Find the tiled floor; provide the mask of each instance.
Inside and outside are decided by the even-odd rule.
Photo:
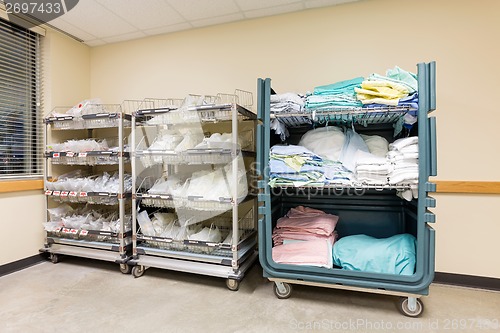
[[[117,264],[67,257],[57,264],[46,262],[0,278],[0,332],[219,332],[388,332],[447,332],[451,331],[470,332],[500,332],[500,293],[440,285],[432,285],[429,296],[423,298],[425,312],[421,318],[407,318],[398,313],[396,306],[397,297],[303,286],[295,286],[291,298],[284,300],[277,299],[272,292],[272,284],[263,278],[260,266],[256,264],[248,273],[237,292],[228,291],[223,279],[149,268],[141,278],[120,274]]]

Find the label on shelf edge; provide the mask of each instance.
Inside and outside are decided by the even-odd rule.
[[[50,190],[46,190],[45,193],[45,195],[51,195],[52,193],[52,191]]]
[[[57,196],[59,196],[61,192],[62,191],[54,191],[53,190],[52,195]]]
[[[87,155],[87,153],[85,152],[81,152],[83,153],[78,153],[78,157],[86,157]]]
[[[69,191],[69,196],[72,197],[76,197],[77,196],[77,192],[73,191],[71,191],[70,193]]]
[[[70,229],[66,228],[62,228],[62,232],[65,233],[70,233]]]
[[[65,197],[69,195],[69,192],[67,191],[62,191],[60,195],[60,196]]]
[[[70,233],[73,234],[77,235],[75,234],[77,234],[79,230],[77,229],[70,229]]]
[[[79,195],[81,197],[87,197],[87,192],[80,192]]]
[[[87,231],[89,230],[81,230],[80,233],[81,236],[87,236],[89,232]]]
[[[52,155],[53,158],[59,158],[60,157],[60,153],[58,152],[54,152]]]

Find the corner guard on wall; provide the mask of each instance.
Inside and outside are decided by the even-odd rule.
[[[439,193],[460,193],[467,194],[465,193],[474,194],[500,194],[500,182],[490,181],[449,181],[431,180],[431,182],[435,183],[437,187],[436,192]]]

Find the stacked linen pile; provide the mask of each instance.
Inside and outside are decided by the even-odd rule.
[[[418,107],[418,85],[417,76],[396,66],[386,71],[386,76],[375,74],[370,75],[365,81],[363,81],[360,88],[356,88],[357,98],[366,107],[378,107],[393,106],[408,107],[410,110],[400,120],[395,127],[395,135],[399,134],[404,126],[410,129],[417,120],[416,116]]]
[[[309,184],[313,184],[324,183],[324,171],[322,158],[312,152],[304,147],[295,145],[276,145],[270,148],[270,159],[269,163],[270,171],[270,180],[269,185],[273,187],[279,185],[303,186]]]
[[[356,99],[355,88],[360,86],[363,81],[363,77],[358,77],[353,79],[339,82],[333,84],[315,87],[312,95],[307,96],[306,101],[306,111],[331,109],[340,108],[346,108],[359,107],[363,104]]]
[[[321,267],[332,268],[333,264],[332,253],[332,247],[337,237],[335,230],[336,225],[339,219],[337,215],[328,214],[323,211],[301,206],[290,209],[286,215],[278,220],[272,236],[274,244],[272,251],[273,260],[278,263],[287,264],[317,266]]]
[[[392,166],[388,160],[384,157],[377,156],[373,154],[358,150],[356,153],[356,162],[355,173],[357,181],[364,184],[373,185],[384,185],[388,183],[388,179],[389,175],[392,170]]]
[[[273,119],[270,124],[271,128],[275,130],[275,134],[279,134],[283,142],[288,136],[288,132],[287,127],[294,127],[306,124],[310,124],[311,120],[307,117],[303,116],[295,116],[291,114],[298,114],[303,112],[305,103],[305,98],[298,94],[294,93],[285,93],[281,94],[270,95],[270,113],[276,115],[289,115],[291,116],[277,118]]]
[[[408,183],[412,185],[412,189],[410,190],[400,192],[397,194],[407,200],[411,200],[412,197],[417,198],[418,194],[417,188],[419,171],[418,158],[418,137],[414,136],[415,137],[410,137],[399,139],[389,145],[389,151],[387,155],[388,160],[392,163],[393,169],[389,176],[389,183],[392,184]]]
[[[362,102],[363,105],[374,106],[374,104],[378,106],[392,106],[405,105],[416,106],[418,85],[417,78],[415,74],[408,72],[396,66],[394,69],[387,70],[386,77],[375,73],[370,75],[367,79],[362,82],[360,88],[356,87],[357,99]]]
[[[354,157],[355,163],[355,174],[357,181],[358,181],[364,184],[374,185],[387,184],[389,174],[392,170],[392,166],[386,157],[388,150],[389,142],[384,138],[377,135],[361,135],[369,150],[369,153],[361,150],[357,150]]]

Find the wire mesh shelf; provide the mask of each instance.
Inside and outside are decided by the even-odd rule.
[[[65,165],[115,165],[119,163],[119,159],[122,154],[124,162],[128,162],[130,158],[130,154],[127,152],[121,153],[114,151],[90,151],[88,152],[82,152],[78,153],[70,152],[46,152],[44,157],[52,159],[52,164]]]
[[[117,193],[92,192],[70,191],[46,190],[44,194],[57,202],[87,203],[91,204],[112,205],[117,205],[119,202],[119,197]],[[126,197],[131,197],[131,193],[128,193],[123,196]]]
[[[217,201],[208,199],[201,197],[177,197],[167,194],[160,195],[156,194],[145,194],[139,193],[135,195],[141,200],[141,203],[145,206],[152,207],[165,208],[188,209],[200,211],[217,211],[224,212],[232,209],[233,205],[233,202],[231,198],[221,198]],[[237,203],[241,202],[246,198],[238,198]]]
[[[349,184],[345,183],[330,183],[328,184],[315,182],[310,184],[296,186],[289,183],[285,183],[273,182],[270,186],[274,189],[281,190],[285,191],[289,189],[306,189],[329,190],[333,191],[338,190],[351,190],[355,191],[372,190],[377,190],[381,191],[386,190],[402,190],[415,189],[418,185],[415,183],[399,183],[395,184],[383,183],[367,183],[353,182]]]
[[[277,113],[271,114],[271,118],[276,118],[285,124],[290,127],[299,127],[308,122],[336,124],[349,124],[353,123],[365,126],[373,124],[381,124],[398,122],[397,121],[410,111],[415,112],[416,110],[406,106],[389,106],[385,107],[344,108],[332,108],[310,109],[304,112],[296,113]]]
[[[141,233],[138,234],[137,239],[141,242],[141,246],[146,246],[159,249],[201,254],[208,254],[228,257],[232,257],[232,231],[231,227],[232,223],[232,218],[228,215],[224,215],[211,218],[202,223],[203,225],[217,228],[221,235],[221,242],[210,242],[191,239],[176,239],[164,237],[150,236],[146,236]],[[245,216],[239,219],[238,224],[238,242],[236,248],[239,249],[245,244],[256,238],[256,232],[253,223],[253,212],[249,211]]]
[[[61,130],[87,129],[98,128],[108,128],[120,126],[121,118],[123,118],[123,125],[127,127],[131,126],[131,115],[122,112],[120,104],[91,104],[86,106],[79,114],[75,115],[65,113],[72,108],[65,107],[57,107],[53,109],[52,116],[45,118],[45,122],[52,125],[54,129]]]
[[[77,229],[61,227],[57,227],[51,230],[47,230],[47,237],[49,238],[53,237],[57,238],[79,240],[93,242],[103,242],[108,243],[119,244],[121,235],[117,233],[109,231],[91,230],[81,229]],[[125,245],[131,244],[132,239],[131,236],[131,231],[127,231],[123,236],[125,241]]]
[[[189,164],[193,165],[212,164],[229,164],[234,158],[231,149],[190,149],[182,152],[170,151],[160,151],[150,150],[136,151],[135,153],[142,163],[144,167],[149,167],[153,165],[161,163],[174,165],[179,164]],[[239,154],[239,149],[236,153]]]

